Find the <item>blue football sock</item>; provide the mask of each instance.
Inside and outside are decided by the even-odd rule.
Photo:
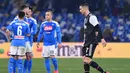
[[[28,62],[26,58],[24,62],[23,73],[26,73],[27,69]]]
[[[56,58],[52,58],[52,62],[54,66],[54,69],[57,70],[58,70],[58,63]]]
[[[14,68],[13,70],[15,71],[12,72],[16,73],[16,67],[17,69],[16,61],[15,59]]]
[[[28,60],[28,73],[31,73],[32,65],[32,59]]]
[[[45,58],[45,68],[46,66],[47,73],[51,73],[50,65],[50,61],[49,58]]]
[[[16,62],[14,58],[10,58],[8,64],[8,73],[14,73],[14,69],[15,63]]]
[[[16,60],[17,67],[18,69],[18,73],[22,73],[23,66],[22,61],[22,59],[17,59],[19,60]]]

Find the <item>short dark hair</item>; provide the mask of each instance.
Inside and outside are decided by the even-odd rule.
[[[48,10],[45,12],[51,12],[52,16],[53,15],[53,11],[52,10]]]
[[[30,6],[27,5],[22,5],[20,8],[20,10],[24,10],[26,8]]]
[[[33,11],[33,7],[31,6],[29,6],[29,8],[32,12]]]
[[[22,19],[24,18],[25,14],[23,11],[21,11],[18,13],[18,17]]]
[[[84,6],[89,8],[89,4],[88,3],[84,3],[79,6]]]

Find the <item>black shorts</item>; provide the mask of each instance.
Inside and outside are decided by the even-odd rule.
[[[93,58],[93,55],[96,48],[97,44],[91,44],[87,46],[85,46],[82,48],[82,52],[83,56],[90,57],[88,58]]]

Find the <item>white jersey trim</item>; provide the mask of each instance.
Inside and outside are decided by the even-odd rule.
[[[99,23],[96,16],[95,15],[91,15],[93,16],[90,16],[89,22],[94,26],[96,26],[98,23],[99,25]]]

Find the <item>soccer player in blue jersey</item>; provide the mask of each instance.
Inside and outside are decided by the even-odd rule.
[[[22,58],[25,54],[26,50],[25,45],[26,39],[25,41],[26,36],[30,36],[30,30],[28,24],[29,23],[27,23],[23,20],[25,15],[25,13],[21,11],[20,11],[18,15],[18,20],[16,21],[14,21],[11,23],[10,24],[7,28],[7,32],[9,36],[10,31],[13,32],[14,36],[12,38],[10,50],[10,56],[8,64],[8,73],[14,73],[15,66],[17,66],[18,70],[18,73],[22,73],[23,66],[22,62]]]
[[[20,11],[22,11],[26,14],[25,15],[23,20],[26,22],[27,22],[27,16],[26,18],[27,14],[27,13],[29,10],[29,6],[27,5],[23,5],[20,7]],[[18,15],[13,19],[12,23],[13,22],[19,20]],[[16,73],[16,68],[15,70],[16,65],[14,68],[14,73]],[[13,35],[10,36],[13,37]],[[28,39],[27,37],[26,39]],[[11,32],[12,32],[12,31],[11,30]]]
[[[33,12],[31,11],[33,10],[32,7],[29,6],[29,9],[26,16],[26,22],[29,23],[29,28],[30,26],[31,35],[25,40],[27,41],[26,44],[26,58],[24,62],[24,66],[23,73],[27,73],[26,72],[28,69],[28,73],[31,73],[32,65],[32,50],[33,40],[33,36],[36,34],[37,30],[37,23],[36,19],[33,18],[32,15]]]
[[[46,21],[43,22],[40,27],[40,31],[38,35],[37,45],[38,49],[40,45],[39,44],[40,40],[43,34],[44,39],[43,37],[43,41],[44,41],[43,47],[43,51],[42,55],[45,59],[45,65],[47,72],[47,73],[51,73],[50,64],[50,59],[51,59],[54,66],[54,73],[58,73],[58,65],[56,57],[55,58],[57,47],[56,47],[57,45],[59,49],[60,48],[62,47],[61,40],[61,34],[60,27],[58,23],[58,22],[52,20],[53,13],[51,12],[53,11],[48,10],[45,14]]]
[[[31,36],[27,37],[26,40],[26,58],[24,62],[24,64],[23,73],[26,73],[28,69],[28,73],[31,73],[32,65],[32,48],[33,40],[33,36],[36,34],[37,30],[37,22],[32,16],[32,12],[33,14],[32,10],[33,10],[31,6],[26,5],[22,5],[24,6],[21,6],[20,11],[26,12],[25,13],[24,22],[25,20],[28,24],[29,22],[29,27],[31,31]],[[13,21],[17,21],[18,19],[18,17],[16,16]]]

